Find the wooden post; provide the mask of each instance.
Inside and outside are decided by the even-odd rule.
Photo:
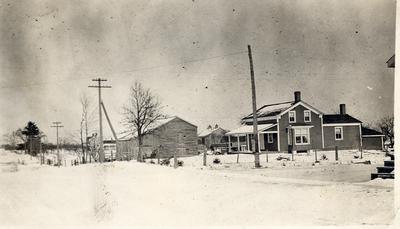
[[[204,151],[203,156],[203,166],[206,166],[207,164],[207,151]]]
[[[335,146],[335,160],[338,161],[338,146]]]
[[[160,164],[160,151],[161,150],[157,149],[157,164]]]
[[[173,155],[174,159],[174,168],[177,168],[178,166],[177,161],[176,152],[175,150]]]
[[[315,162],[319,161],[318,160],[317,153],[317,149],[314,150],[315,154]]]
[[[254,145],[254,151],[253,149],[255,167],[257,168],[261,167],[260,164],[259,156],[259,152],[258,125],[257,115],[256,94],[255,79],[254,75],[253,62],[252,56],[251,47],[252,46],[248,45],[248,52],[250,68],[251,83],[252,97],[253,125]]]
[[[237,152],[241,151],[240,150],[240,142],[239,135],[237,135],[237,144],[238,144],[237,148]]]
[[[239,151],[237,154],[237,163],[239,163]]]
[[[268,150],[266,150],[266,161],[268,164]]]
[[[291,154],[292,152],[292,161],[294,161],[294,143],[295,145],[294,136],[294,129],[290,129],[291,133],[291,136],[292,150]]]
[[[228,153],[231,153],[231,139],[229,134],[228,137]]]

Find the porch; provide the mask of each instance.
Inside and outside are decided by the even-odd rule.
[[[235,152],[252,152],[255,145],[253,130],[253,125],[244,125],[225,134],[228,136],[228,153]],[[258,137],[259,141],[258,144],[259,152],[264,151],[278,151],[278,133],[276,128],[277,124],[262,124],[258,126]]]

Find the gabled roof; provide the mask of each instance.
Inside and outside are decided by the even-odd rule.
[[[226,132],[228,131],[220,127],[216,128],[210,129],[203,130],[205,131],[200,132],[198,136],[201,137],[206,137],[213,133],[214,132],[218,130],[226,131]]]
[[[284,114],[290,110],[291,110],[299,105],[301,105],[314,112],[315,113],[319,114],[323,114],[322,112],[307,103],[303,101],[299,101],[296,103],[293,101],[289,101],[291,102],[287,102],[272,104],[265,105],[258,109],[257,112],[257,117],[260,118],[270,117],[273,118]],[[254,115],[250,114],[243,118],[242,119],[242,120],[249,119],[253,117],[253,116]]]
[[[184,122],[197,128],[197,126],[177,116],[173,116],[168,118],[158,120],[153,123],[150,127],[148,127],[145,134],[151,132],[155,130],[172,121],[173,120],[178,119]],[[125,135],[120,137],[119,136],[119,140],[129,140],[137,137],[137,132],[129,132],[127,135],[125,132]]]
[[[377,136],[385,136],[382,133],[376,130],[371,129],[366,127],[362,127],[362,135]]]
[[[362,123],[359,120],[347,114],[341,115],[343,114],[326,114],[328,115],[323,115],[323,124],[328,124],[345,123]]]

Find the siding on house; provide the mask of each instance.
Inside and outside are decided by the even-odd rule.
[[[280,151],[288,151],[288,133],[287,128],[289,125],[296,126],[302,125],[307,126],[313,126],[309,129],[310,135],[310,144],[304,145],[297,145],[294,142],[293,150],[300,151],[300,150],[321,149],[322,147],[322,136],[321,119],[320,115],[315,113],[311,111],[311,122],[304,122],[304,111],[309,109],[301,105],[299,105],[294,108],[290,111],[296,111],[296,123],[289,123],[289,112],[283,114],[279,120],[279,127],[280,147]]]
[[[324,126],[324,137],[325,149],[334,149],[336,145],[340,149],[359,149],[360,147],[360,124],[348,125],[343,125],[337,124],[339,125],[331,126]],[[335,127],[342,127],[343,129],[343,140],[335,140]]]

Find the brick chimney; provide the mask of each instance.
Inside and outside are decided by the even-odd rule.
[[[301,92],[299,91],[295,91],[294,94],[294,102],[296,103],[300,101],[301,101]]]
[[[340,113],[341,115],[345,115],[346,113],[346,106],[347,105],[343,104],[338,105],[340,106]]]

